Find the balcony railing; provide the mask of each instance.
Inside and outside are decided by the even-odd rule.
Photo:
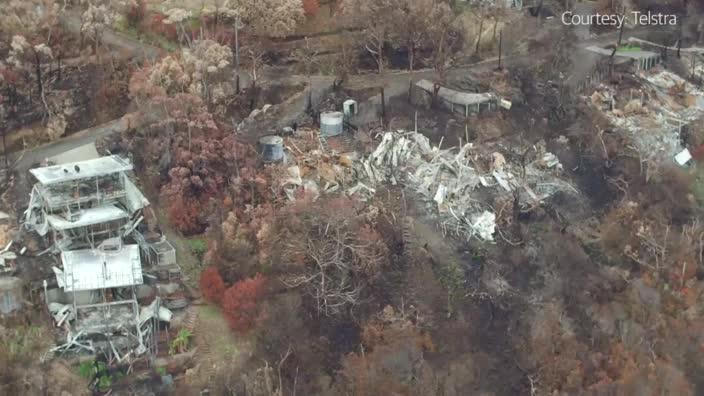
[[[126,190],[100,191],[96,191],[86,195],[76,195],[56,193],[42,189],[40,191],[44,200],[46,207],[51,211],[64,208],[71,205],[79,205],[94,201],[100,204],[110,201],[118,200],[126,197]]]

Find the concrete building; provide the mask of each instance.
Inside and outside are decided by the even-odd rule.
[[[31,169],[30,173],[38,180],[31,192],[28,208],[25,212],[25,226],[28,231],[35,231],[42,236],[50,235],[55,251],[84,247],[94,247],[105,239],[119,236],[136,221],[134,217],[149,203],[126,173],[133,169],[131,163],[117,156],[109,156],[90,160],[60,165]]]
[[[152,252],[158,244],[158,257],[169,265],[177,267],[174,247],[161,235],[157,243],[148,240],[138,228],[144,219],[143,210],[150,204],[129,176],[133,168],[129,161],[118,156],[107,156],[83,161],[31,169],[30,173],[36,178],[25,215],[24,228],[43,237],[49,247],[45,252],[53,252],[60,264],[52,266],[56,284],[64,297],[63,301],[49,301],[49,296],[56,293],[46,293],[48,306],[58,325],[67,329],[67,342],[53,349],[54,353],[77,349],[94,353],[100,351],[118,360],[130,356],[140,356],[149,351],[155,353],[155,341],[158,320],[170,317],[170,313],[160,306],[159,297],[146,307],[140,307],[135,289],[144,283],[143,258],[149,264],[153,263]]]

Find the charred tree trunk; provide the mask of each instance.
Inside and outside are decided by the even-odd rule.
[[[433,92],[431,100],[431,106],[432,108],[436,108],[438,104],[438,97],[440,86],[438,83],[435,83],[433,87]]]
[[[386,119],[385,100],[385,91],[384,87],[381,87],[380,90],[381,90],[380,95],[381,93],[381,108],[382,124],[386,125]]]
[[[512,230],[514,235],[522,239],[520,223],[519,224],[520,210],[520,194],[519,189],[515,189],[513,192],[512,218]]]
[[[495,42],[496,38],[497,31],[498,19],[496,18],[494,18],[493,33],[492,38],[492,42]]]
[[[481,40],[483,28],[484,19],[482,18],[480,21],[479,30],[475,48],[475,53],[478,54],[479,54]]]
[[[498,66],[498,70],[501,70],[502,68],[502,63],[501,65],[502,57],[502,34],[503,30],[502,29],[499,33],[499,47]]]
[[[540,0],[536,8],[535,9],[535,16],[538,18],[539,22],[542,18],[541,19],[541,14],[543,6],[543,0]]]
[[[311,112],[314,106],[313,105],[312,88],[312,84],[309,84],[309,86],[307,98],[307,104],[306,108],[307,112]]]
[[[377,47],[377,54],[376,58],[378,66],[378,73],[381,74],[384,72],[384,68],[383,61],[384,61],[383,56],[383,43],[380,43]]]
[[[2,132],[3,153],[4,157],[5,167],[7,169],[9,169],[9,162],[7,146],[6,140],[6,136],[8,129],[9,128],[4,128]]]
[[[42,71],[41,73],[41,62],[40,57],[38,52],[34,51],[35,63],[35,72],[37,84],[38,93],[40,97],[42,96],[43,92]]]
[[[679,35],[677,43],[677,58],[680,59],[681,57],[681,50],[683,31],[682,23],[679,23]],[[685,3],[685,8],[686,6],[686,1]]]
[[[32,89],[31,72],[27,71],[26,70],[23,74],[25,81],[27,85],[27,98],[30,106],[32,106],[33,102]]]
[[[9,155],[7,147],[6,136],[9,131],[13,126],[17,116],[17,96],[16,87],[12,84],[9,89],[9,93],[8,102],[9,107],[8,122],[6,128],[3,129],[2,134],[2,139],[4,160],[6,169],[9,169]]]

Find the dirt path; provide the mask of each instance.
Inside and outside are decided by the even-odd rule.
[[[252,353],[253,343],[246,337],[237,336],[232,332],[219,309],[210,305],[198,306],[198,324],[194,331],[195,342],[198,347],[199,379],[207,385],[219,373],[234,373],[242,368]]]
[[[122,117],[109,122],[77,132],[71,135],[50,143],[22,152],[11,154],[11,162],[15,162],[15,168],[19,173],[24,173],[34,164],[80,146],[95,142],[98,138],[126,130],[127,124]]]
[[[10,156],[12,160],[17,161],[17,169],[23,174],[33,164],[60,153],[94,141],[100,137],[124,130],[125,126],[120,119],[81,131],[55,142]],[[360,89],[384,86],[387,99],[405,94],[411,82],[423,79],[432,79],[435,74],[431,68],[413,71],[390,71],[381,75],[372,73],[352,76],[345,84],[345,88]],[[164,51],[148,44],[133,39],[107,28],[102,38],[105,44],[125,50],[138,59],[153,59]],[[273,67],[264,69],[262,78],[274,82],[295,84],[309,81],[308,76],[289,74],[289,68]],[[497,58],[491,58],[475,63],[454,67],[447,72],[450,77],[461,76],[471,71],[486,71],[496,66]],[[286,125],[306,110],[307,93],[294,99],[282,116],[280,124]],[[330,76],[316,75],[310,77],[313,102],[317,102],[331,86],[334,78]],[[61,23],[72,32],[80,35],[81,19],[76,12],[66,12],[61,15]],[[580,43],[582,46],[611,43],[619,36],[617,31]],[[377,107],[381,102],[381,95],[376,95],[368,99],[370,109]],[[242,71],[240,80],[243,85],[248,84],[249,75]],[[642,29],[635,29],[624,35],[624,41],[631,35],[641,33]],[[368,118],[374,118],[376,115],[370,114]]]

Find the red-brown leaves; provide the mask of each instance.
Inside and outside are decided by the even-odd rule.
[[[168,209],[169,219],[176,229],[185,234],[188,235],[196,234],[202,232],[205,227],[200,217],[201,209],[200,205],[194,200],[182,197],[175,197]]]
[[[222,307],[229,325],[234,331],[242,333],[251,329],[255,324],[259,310],[258,304],[264,293],[265,279],[260,273],[252,278],[245,279],[236,283],[225,291],[222,301]]]
[[[320,6],[319,1],[317,0],[303,0],[303,7],[305,15],[310,17],[314,16],[318,13]]]
[[[206,299],[215,303],[220,303],[221,300],[225,291],[225,284],[216,267],[212,266],[206,269],[201,275],[199,285],[201,291]]]

